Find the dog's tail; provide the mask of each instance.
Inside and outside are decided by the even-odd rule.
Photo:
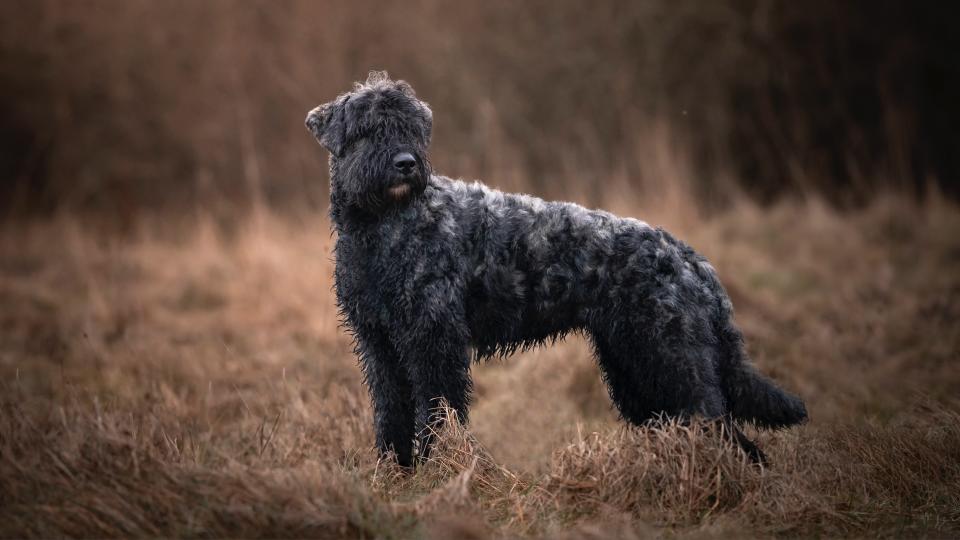
[[[720,370],[721,384],[731,416],[737,420],[750,422],[761,428],[781,428],[801,423],[807,419],[807,411],[801,399],[782,390],[771,380],[757,371],[747,356],[744,348],[742,334],[734,324],[732,318],[732,305],[724,293],[721,297],[718,329],[721,348]]]

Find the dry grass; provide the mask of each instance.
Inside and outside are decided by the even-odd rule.
[[[698,536],[839,535],[847,536],[960,535],[960,374],[957,363],[960,346],[960,211],[936,198],[920,207],[882,196],[871,207],[841,217],[816,202],[787,204],[765,211],[743,203],[712,219],[673,212],[671,203],[615,208],[669,226],[712,259],[730,289],[753,354],[763,369],[807,398],[813,421],[798,430],[759,436],[775,467],[759,471],[701,425],[626,430],[615,420],[586,345],[578,339],[476,368],[477,396],[471,429],[451,423],[442,435],[434,459],[415,474],[405,474],[373,453],[370,412],[347,337],[338,329],[331,293],[330,239],[325,220],[293,224],[264,213],[242,230],[227,235],[204,223],[178,237],[158,237],[148,224],[127,240],[93,233],[71,219],[3,230],[0,239],[0,536],[179,536],[474,537],[527,535],[596,538],[670,534]]]

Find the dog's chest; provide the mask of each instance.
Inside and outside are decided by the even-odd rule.
[[[420,221],[415,223],[405,222],[380,228],[362,240],[343,236],[338,240],[337,261],[337,283],[338,295],[364,313],[375,314],[382,324],[395,324],[398,317],[413,316],[427,305],[438,301],[438,290],[451,288],[462,272],[456,261],[463,259],[462,254],[455,253],[449,238],[442,238],[438,225]]]

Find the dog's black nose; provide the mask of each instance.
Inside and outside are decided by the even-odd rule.
[[[413,170],[416,165],[416,161],[413,155],[407,152],[401,152],[393,157],[393,165],[398,171],[404,174],[408,174],[413,171]]]

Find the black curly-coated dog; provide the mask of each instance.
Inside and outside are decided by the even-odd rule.
[[[389,80],[384,72],[372,72],[365,83],[310,112],[305,124],[330,154],[331,220],[337,233],[335,277],[337,300],[356,347],[373,401],[378,449],[394,453],[402,466],[427,456],[433,431],[443,419],[436,407],[442,398],[466,421],[471,386],[470,359],[502,355],[578,331],[590,336],[611,396],[623,418],[638,425],[666,415],[686,419],[694,415],[717,419],[756,462],[765,457],[736,427],[734,421],[747,421],[761,427],[776,428],[797,424],[807,417],[804,404],[755,370],[745,354],[740,331],[733,325],[731,304],[712,267],[701,256],[663,230],[635,220],[565,202],[547,202],[528,195],[510,194],[433,174],[427,157],[433,113],[406,82]]]

